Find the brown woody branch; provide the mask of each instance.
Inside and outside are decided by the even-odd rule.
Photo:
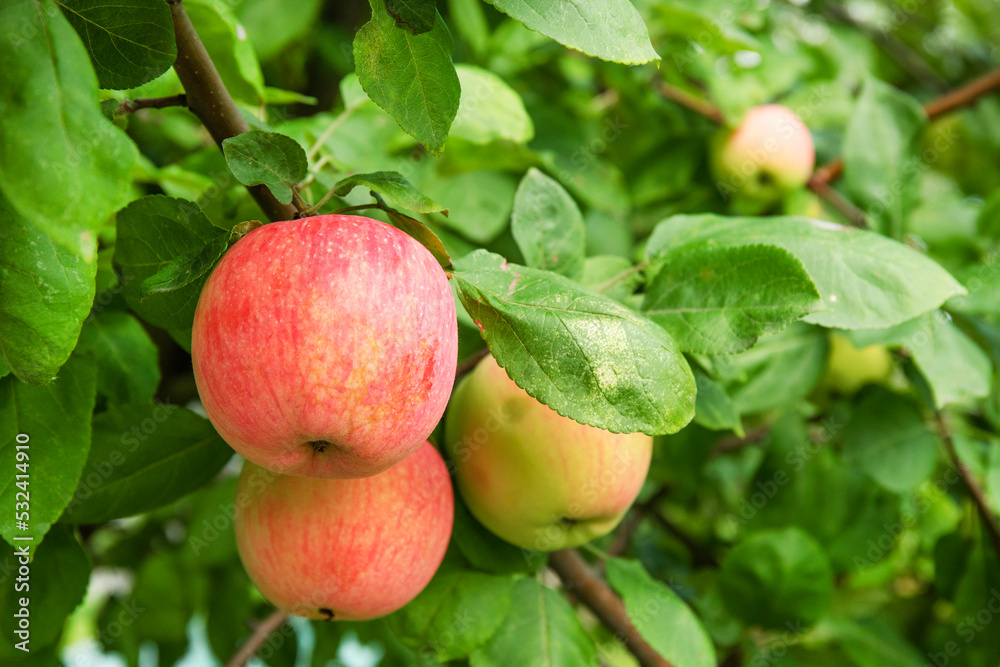
[[[955,447],[951,428],[945,413],[938,413],[937,418],[938,432],[944,443],[950,459],[959,472],[981,518],[984,528],[990,539],[999,559],[1000,557],[1000,521],[989,505],[982,490],[966,464],[960,458]]]
[[[257,625],[252,634],[247,640],[226,664],[226,667],[243,667],[252,658],[259,648],[263,645],[270,635],[283,625],[289,615],[281,610],[277,610]]]
[[[153,98],[137,98],[133,100],[123,100],[118,106],[115,111],[115,116],[127,115],[141,109],[151,108],[158,109],[177,106],[183,107],[187,107],[187,97],[184,93],[176,95]]]
[[[569,549],[550,553],[548,564],[558,575],[565,589],[591,610],[605,626],[609,628],[614,634],[636,658],[642,667],[674,667],[671,663],[665,659],[643,639],[628,617],[623,603],[605,582],[596,576],[592,570],[575,550]]]
[[[923,105],[929,119],[934,119],[953,111],[969,105],[995,89],[1000,89],[1000,70],[996,70],[957,89],[930,101]],[[817,169],[810,180],[810,187],[813,188],[814,183],[829,183],[841,176],[843,169],[843,160],[838,158]]]
[[[188,107],[201,121],[220,148],[224,140],[248,131],[249,126],[236,106],[183,7],[182,0],[167,0],[170,7],[174,25],[177,48],[177,57],[174,68],[185,90]],[[266,215],[273,221],[294,219],[298,213],[295,207],[279,203],[267,187],[259,185],[247,188]]]

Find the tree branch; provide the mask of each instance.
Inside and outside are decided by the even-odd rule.
[[[177,47],[177,57],[174,68],[186,92],[188,107],[199,118],[221,149],[223,140],[250,130],[225,87],[213,63],[183,7],[182,0],[168,0],[173,20]],[[277,201],[265,185],[247,186],[251,194],[271,221],[295,219],[297,210],[290,205],[284,205]]]
[[[1000,70],[995,70],[957,89],[932,100],[923,105],[929,119],[934,119],[953,111],[973,103],[993,90],[1000,88]],[[843,173],[843,160],[839,158],[816,169],[810,181],[810,188],[815,183],[829,183],[835,180]]]
[[[572,593],[604,623],[636,658],[642,667],[673,667],[673,665],[656,652],[641,636],[628,617],[623,603],[605,582],[598,578],[582,558],[574,549],[552,552],[549,556],[548,564],[558,575],[565,589]]]
[[[187,98],[185,94],[176,95],[153,98],[137,98],[133,100],[124,99],[118,106],[115,111],[116,116],[126,115],[141,109],[150,108],[158,109],[176,106],[187,107]]]
[[[455,379],[456,382],[475,367],[479,362],[489,354],[489,349],[485,347],[471,355],[457,365]]]
[[[654,84],[661,95],[717,123],[721,124],[724,120],[720,111],[708,102],[700,99],[681,89],[671,85],[661,80],[657,79]]]
[[[999,559],[1000,557],[1000,521],[997,516],[990,508],[983,492],[968,467],[960,458],[955,447],[950,424],[945,414],[938,412],[937,417],[938,432],[944,443],[950,459],[959,472],[979,513],[985,530],[989,537]]]
[[[287,621],[288,614],[278,609],[268,617],[259,623],[250,637],[240,648],[226,664],[226,667],[243,667],[253,656],[273,632]]]

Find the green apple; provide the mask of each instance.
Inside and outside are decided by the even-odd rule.
[[[859,349],[852,344],[849,339],[839,333],[833,332],[830,337],[830,349],[827,370],[822,383],[842,394],[853,394],[866,384],[886,382],[891,375],[893,368],[892,358],[885,345],[872,345]]]
[[[647,475],[652,453],[652,437],[642,434],[618,434],[581,424],[560,415],[519,388],[491,356],[486,358],[456,387],[446,418],[446,447],[454,466],[456,487],[473,515],[488,529],[511,544],[539,551],[551,551],[580,545],[612,531],[634,501]]]
[[[772,203],[780,199],[784,193],[804,185],[812,174],[815,161],[814,144],[808,128],[794,112],[782,105],[768,104],[749,109],[736,129],[722,131],[716,138],[711,153],[713,171],[718,189],[724,198]]]

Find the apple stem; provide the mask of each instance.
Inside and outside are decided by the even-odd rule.
[[[567,591],[573,594],[598,617],[605,626],[621,639],[625,646],[636,658],[642,667],[674,667],[671,663],[661,656],[640,634],[628,617],[624,604],[604,581],[597,577],[578,552],[572,549],[552,552],[549,557],[548,565],[559,577]]]

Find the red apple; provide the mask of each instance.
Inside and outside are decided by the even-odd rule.
[[[760,200],[775,200],[785,191],[799,187],[806,183],[813,171],[815,156],[814,144],[808,128],[794,112],[781,105],[769,104],[751,108],[736,129],[726,133],[717,141],[712,153],[714,170],[720,191],[727,197],[737,194]]]
[[[389,614],[413,599],[433,577],[445,554],[453,526],[454,500],[448,471],[437,449],[425,442],[417,451],[385,472],[363,479],[328,479],[279,475],[246,461],[238,484],[234,525],[238,550],[247,573],[264,596],[283,611],[313,619],[366,620]]]
[[[528,549],[548,551],[576,546],[612,531],[638,495],[650,466],[653,438],[643,434],[616,434],[565,418],[518,387],[492,357],[487,357],[457,386],[446,420],[447,451],[454,465],[456,485],[472,514],[487,528],[506,541]]]
[[[237,242],[219,262],[202,290],[194,319],[192,349],[195,379],[207,415],[224,439],[247,460],[282,474],[337,478],[363,477],[379,473],[405,458],[425,441],[442,416],[453,386],[457,355],[457,323],[454,302],[445,273],[429,251],[411,237],[389,225],[363,217],[330,215],[264,225]]]

